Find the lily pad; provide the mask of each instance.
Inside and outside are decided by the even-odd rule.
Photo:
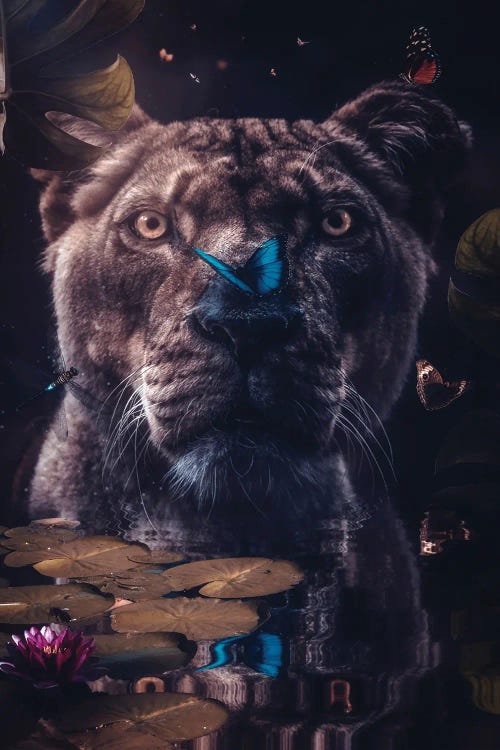
[[[142,571],[138,572],[132,570],[129,576],[122,575],[116,576],[103,576],[96,578],[94,577],[86,580],[78,579],[82,582],[86,582],[96,586],[104,593],[110,593],[119,598],[126,598],[132,601],[140,601],[150,599],[155,599],[171,592],[171,588],[168,582],[161,575],[157,574],[146,573]]]
[[[0,622],[12,624],[31,624],[46,623],[54,619],[54,611],[61,610],[67,613],[71,621],[91,618],[103,614],[113,605],[114,597],[101,594],[97,589],[83,584],[68,584],[59,586],[51,585],[12,587],[0,589]]]
[[[166,742],[185,740],[206,735],[222,726],[228,718],[228,712],[224,707],[212,700],[204,700],[193,695],[166,693],[145,693],[133,695],[103,696],[92,697],[66,709],[57,723],[58,728],[70,738],[72,733],[92,730],[92,734],[99,734],[103,729],[96,731],[96,727],[117,727],[124,730],[122,747],[130,747],[128,740],[132,741],[138,736],[142,737],[151,735],[155,741],[160,740]]]
[[[184,559],[184,555],[167,550],[149,550],[151,551],[140,554],[129,555],[129,558],[134,562],[140,563],[144,565],[154,565],[169,564]]]
[[[303,573],[294,563],[279,560],[275,561],[265,558],[223,558],[189,563],[175,567],[162,573],[174,591],[186,590],[203,585],[199,593],[208,597],[231,598],[263,596],[285,591],[303,580]]]
[[[148,633],[166,631],[181,633],[192,640],[224,638],[249,633],[259,624],[259,618],[255,604],[239,601],[227,601],[180,597],[173,599],[157,599],[128,605],[111,613],[111,625],[116,632],[137,632]]]
[[[129,560],[128,555],[144,550],[143,546],[138,544],[132,545],[118,538],[103,536],[78,538],[71,542],[51,546],[50,550],[33,549],[24,551],[20,550],[10,553],[5,559],[5,564],[10,567],[20,567],[26,565],[33,565],[37,571],[46,576],[74,578],[108,574],[133,568],[138,565]]]
[[[16,527],[9,529],[5,532],[5,536],[10,539],[21,542],[24,540],[31,541],[37,541],[47,539],[52,539],[61,542],[71,541],[77,538],[78,534],[71,529],[63,528],[47,528],[40,525],[32,525],[23,527]],[[7,540],[3,540],[4,545]]]
[[[98,635],[93,638],[96,648],[95,656],[100,657],[99,665],[105,668],[108,675],[113,678],[133,680],[142,676],[158,674],[185,666],[190,659],[194,650],[192,648],[189,653],[180,649],[181,636],[169,633],[149,633],[139,634],[125,633],[112,635]]]
[[[72,530],[77,528],[81,525],[80,521],[58,517],[54,518],[50,518],[38,519],[32,521],[32,525],[36,526],[40,526],[52,528],[63,529],[70,529]]]

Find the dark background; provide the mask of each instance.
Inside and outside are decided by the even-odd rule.
[[[334,108],[377,81],[398,76],[409,31],[416,25],[428,25],[444,71],[433,90],[472,126],[475,144],[467,172],[451,193],[441,235],[434,252],[441,271],[431,287],[428,307],[421,326],[419,355],[432,360],[448,377],[465,376],[472,360],[469,346],[449,325],[446,302],[447,283],[458,239],[467,226],[485,211],[500,206],[500,109],[498,105],[500,49],[498,27],[491,3],[407,2],[403,1],[378,2],[305,0],[299,4],[276,0],[148,0],[144,12],[130,28],[105,43],[105,51],[91,50],[78,64],[91,67],[119,49],[134,70],[138,101],[149,114],[165,122],[197,116],[267,116],[322,119]],[[34,363],[45,358],[46,330],[51,318],[48,284],[38,267],[44,244],[37,212],[38,188],[22,166],[7,155],[0,159],[0,213],[2,236],[0,263],[0,342],[3,363],[14,357]],[[412,541],[417,549],[419,524],[435,486],[434,458],[445,433],[474,403],[475,395],[468,395],[444,411],[426,414],[416,397],[414,373],[410,373],[407,386],[389,424],[399,482],[396,494]],[[27,423],[51,406],[40,402],[19,418],[8,413],[23,397],[23,387],[7,365],[0,374],[0,402],[7,413],[0,420],[0,489],[6,502],[0,522],[10,524],[21,520],[18,511],[7,508],[12,478],[34,435]],[[497,745],[490,715],[471,711],[462,680],[452,681],[449,709],[455,748],[489,750]],[[448,586],[446,578],[436,578],[435,597],[439,599]],[[171,64],[158,58],[161,47],[175,55]],[[296,44],[297,35],[311,43],[301,48]],[[218,69],[217,60],[227,60],[227,70]],[[481,565],[474,563],[473,574],[481,577]],[[60,6],[71,0],[50,0]],[[198,85],[189,74],[198,75]]]
[[[500,110],[497,99],[500,52],[497,27],[491,4],[432,2],[325,2],[314,0],[293,4],[280,0],[147,0],[145,10],[132,26],[75,62],[84,69],[106,61],[117,49],[127,58],[135,74],[138,101],[151,116],[167,121],[198,116],[271,116],[319,119],[370,84],[399,74],[408,35],[414,25],[427,25],[442,62],[443,73],[433,90],[472,125],[476,146],[463,181],[453,190],[435,253],[441,272],[432,287],[427,313],[423,321],[419,356],[428,357],[450,377],[467,374],[461,354],[465,344],[449,326],[446,305],[446,285],[458,239],[463,230],[483,212],[500,205]],[[32,363],[43,357],[50,312],[48,284],[38,268],[43,244],[37,209],[38,188],[21,165],[6,155],[0,161],[0,202],[2,237],[0,284],[1,343],[3,360],[15,356]],[[459,405],[437,414],[426,414],[416,399],[412,374],[404,397],[394,414],[390,428],[398,459],[400,480],[410,514],[419,511],[414,495],[431,474],[436,446]],[[7,412],[23,392],[12,373],[4,368],[0,399]],[[16,440],[21,429],[6,417],[2,432],[10,467],[16,460]],[[50,0],[55,10],[70,6],[73,0]],[[175,56],[170,64],[158,57],[162,47]],[[297,35],[311,43],[302,47],[297,46]],[[227,70],[218,69],[217,60],[226,60]],[[191,72],[199,77],[199,85],[189,76]],[[278,72],[276,78],[269,75],[272,67]]]

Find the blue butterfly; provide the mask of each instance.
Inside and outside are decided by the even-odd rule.
[[[260,632],[247,636],[237,636],[221,640],[212,646],[212,650],[214,657],[213,661],[209,664],[196,670],[200,672],[209,670],[235,662],[235,649],[242,661],[253,670],[265,675],[276,678],[284,667],[283,660],[283,646],[281,637],[277,634],[266,632]]]
[[[286,236],[281,235],[270,239],[257,249],[243,267],[234,269],[222,261],[207,253],[195,247],[193,251],[207,263],[224,278],[243,291],[253,295],[262,296],[279,291],[287,281],[289,269],[286,248]]]

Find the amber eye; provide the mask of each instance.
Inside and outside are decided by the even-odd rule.
[[[166,217],[158,212],[150,210],[145,210],[136,215],[132,220],[131,225],[134,232],[140,237],[150,240],[158,239],[166,233],[167,227],[167,221]]]
[[[345,209],[334,209],[328,213],[323,220],[322,225],[323,230],[328,234],[334,236],[340,236],[346,234],[351,229],[353,221],[351,216]]]

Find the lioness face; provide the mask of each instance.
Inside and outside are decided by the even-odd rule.
[[[384,417],[397,397],[414,350],[417,324],[433,263],[425,241],[435,230],[439,195],[433,182],[416,209],[413,180],[430,185],[437,165],[429,157],[425,173],[410,177],[402,161],[412,145],[431,150],[431,139],[415,140],[415,123],[404,121],[404,97],[408,97],[408,118],[432,121],[428,113],[440,112],[450,151],[465,140],[447,108],[401,86],[377,87],[318,126],[311,122],[199,120],[162,126],[139,114],[92,170],[46,191],[42,205],[46,227],[53,237],[45,263],[54,275],[54,292],[60,336],[67,359],[78,366],[94,389],[127,381],[135,391],[153,443],[166,462],[167,480],[201,498],[209,492],[231,492],[233,481],[250,494],[261,492],[279,477],[279,483],[314,481],[314,468],[332,452],[336,419],[354,388]],[[197,246],[233,267],[243,266],[259,245],[277,234],[286,234],[290,272],[287,284],[275,294],[262,297],[245,294],[218,275],[192,252]],[[402,102],[396,138],[391,118],[370,135],[373,101],[376,96]]]

